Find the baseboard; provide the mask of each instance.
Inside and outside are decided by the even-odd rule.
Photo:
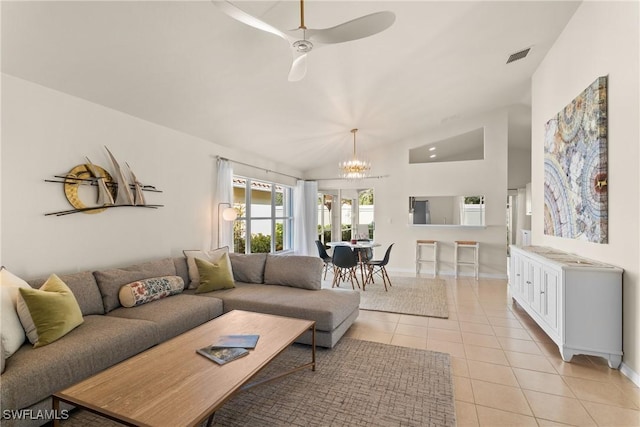
[[[623,362],[620,367],[620,372],[630,379],[636,386],[640,387],[640,375]]]
[[[400,274],[404,276],[415,276],[415,269],[387,268],[388,273],[391,275],[394,273]],[[480,278],[491,279],[508,279],[507,274],[494,274],[480,273],[479,276]],[[437,276],[455,276],[455,271],[439,271]],[[462,277],[474,277],[473,272],[462,272],[457,276]],[[430,271],[426,267],[421,273],[424,277],[428,277],[432,274],[432,270]]]

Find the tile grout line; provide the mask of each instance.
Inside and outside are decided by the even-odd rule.
[[[639,414],[639,405],[635,400],[626,398],[626,403],[632,407],[580,399],[565,378],[574,378],[598,383],[613,384],[615,389],[624,395],[626,392],[623,385],[612,376],[604,377],[597,375],[593,378],[580,376],[574,372],[561,371],[557,356],[551,355],[551,346],[555,345],[536,333],[536,325],[529,322],[518,309],[510,303],[510,298],[500,298],[492,296],[494,291],[481,292],[480,283],[472,283],[467,279],[455,281],[446,281],[448,302],[450,315],[449,319],[458,329],[442,328],[446,325],[432,324],[432,317],[425,324],[415,325],[399,316],[393,320],[393,330],[391,334],[391,340],[397,337],[403,337],[427,344],[428,351],[443,351],[428,348],[428,343],[436,330],[448,331],[459,335],[462,342],[450,341],[448,336],[439,336],[440,341],[456,345],[461,344],[462,354],[457,356],[451,355],[452,360],[456,358],[466,365],[466,377],[454,374],[453,369],[451,375],[469,382],[472,402],[456,399],[454,393],[454,401],[474,405],[474,413],[477,423],[482,425],[478,408],[480,406],[520,416],[530,416],[511,410],[476,404],[476,391],[471,380],[518,389],[525,398],[529,410],[538,425],[547,418],[537,417],[532,405],[524,391],[530,391],[552,397],[561,397],[579,401],[579,406],[597,426],[596,417],[587,409],[586,404],[591,403],[603,406],[634,411]],[[469,345],[486,349],[498,350],[505,358],[507,365],[481,360],[479,362],[502,367],[507,366],[514,377],[516,386],[488,380],[473,378],[470,371],[469,362],[467,351]],[[516,368],[535,373],[556,375],[572,396],[549,393],[528,388],[523,388],[522,381],[514,374]],[[539,358],[547,362],[553,372],[514,365],[507,356],[508,352]],[[492,337],[497,341],[499,349],[485,344],[469,344],[463,337],[464,333],[481,336]],[[400,324],[418,328],[426,328],[426,337],[398,334]],[[540,354],[506,348],[508,342],[513,342],[517,348],[518,343],[533,342]],[[522,331],[528,339],[510,336],[503,337],[499,336],[496,328],[512,329]],[[579,366],[601,372],[600,364],[592,358],[588,357]],[[482,333],[462,329],[463,324],[490,325],[491,335],[485,327]],[[500,308],[503,303],[505,308],[501,315]],[[560,424],[558,420],[548,420]]]

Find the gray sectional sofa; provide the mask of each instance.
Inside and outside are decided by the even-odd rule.
[[[59,340],[35,349],[28,341],[6,361],[5,369],[0,378],[1,407],[3,411],[26,409],[34,416],[51,409],[51,394],[145,350],[232,310],[238,309],[307,319],[316,321],[316,341],[319,346],[332,348],[357,318],[360,297],[358,292],[339,289],[319,289],[323,263],[319,258],[269,255],[230,255],[236,288],[196,294],[194,290],[185,289],[182,293],[130,308],[120,306],[118,291],[121,286],[138,280],[163,276],[181,276],[187,286],[190,281],[186,258],[167,258],[116,269],[83,272],[59,276],[73,292],[82,311],[84,322]],[[22,421],[2,419],[2,426],[44,425],[47,419]],[[33,288],[40,288],[45,279],[28,281]],[[303,335],[298,341],[310,345],[311,335]]]

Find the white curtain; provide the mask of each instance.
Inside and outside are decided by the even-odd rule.
[[[294,196],[294,250],[296,254],[313,256],[317,255],[317,250],[315,244],[315,240],[317,240],[317,228],[318,224],[317,213],[317,200],[318,186],[316,181],[307,181],[299,180],[295,189]]]
[[[233,207],[233,169],[230,161],[223,159],[218,159],[217,164],[217,175],[215,201],[216,204],[214,209],[217,232],[217,241],[212,241],[212,249],[220,247],[228,246],[232,252],[233,248],[233,221],[226,221],[222,219],[222,211],[226,208]]]

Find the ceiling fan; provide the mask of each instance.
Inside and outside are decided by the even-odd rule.
[[[300,24],[298,28],[290,31],[282,31],[249,14],[227,1],[213,1],[225,14],[245,24],[263,31],[279,36],[288,42],[292,50],[293,58],[288,78],[289,81],[299,81],[306,75],[306,56],[313,49],[317,49],[325,45],[345,42],[368,37],[383,31],[391,26],[395,20],[395,13],[388,11],[382,11],[363,16],[346,22],[330,28],[322,29],[311,29],[306,27],[304,21],[304,0],[300,0]]]

